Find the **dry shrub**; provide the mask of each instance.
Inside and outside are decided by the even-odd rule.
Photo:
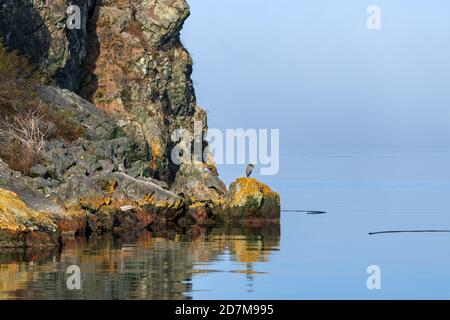
[[[0,121],[0,129],[3,134],[20,143],[25,149],[40,151],[44,150],[46,141],[47,134],[50,130],[49,124],[43,121],[43,107],[40,103],[36,109],[28,113],[19,112],[13,117],[8,117],[4,120]]]
[[[1,157],[8,165],[10,169],[20,172],[24,174],[28,175],[31,168],[34,164],[38,163],[41,159],[40,155],[33,155],[27,154],[25,150],[17,143],[11,143],[2,148],[1,153]]]
[[[11,169],[27,174],[30,168],[40,160],[41,153],[45,148],[47,139],[58,138],[70,143],[84,134],[83,128],[72,121],[73,115],[68,111],[63,111],[53,106],[44,104],[35,91],[36,86],[45,83],[45,78],[38,68],[30,64],[27,58],[22,56],[16,51],[8,51],[3,45],[0,38],[0,158],[7,162]]]
[[[22,118],[23,113],[19,116],[17,115],[13,117],[9,116],[5,117],[0,123],[0,156],[9,166],[13,170],[28,174],[30,168],[40,160],[40,152],[45,146],[45,138],[40,131],[35,131],[36,119],[32,119]],[[35,140],[26,140],[28,135],[35,137]]]
[[[44,121],[44,107],[40,103],[35,110],[27,113],[19,112],[13,116],[7,116],[5,119],[0,121],[0,140],[4,144],[2,151],[7,161],[10,165],[12,169],[26,173],[36,163],[40,160],[41,152],[45,149],[48,132],[51,131],[53,124]]]

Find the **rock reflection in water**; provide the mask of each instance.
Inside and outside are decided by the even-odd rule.
[[[147,232],[126,235],[116,238],[111,235],[100,238],[79,238],[67,242],[62,251],[0,251],[0,299],[189,299],[194,288],[192,278],[199,273],[203,275],[212,272],[230,272],[247,275],[250,292],[253,277],[260,272],[253,267],[255,262],[269,262],[271,252],[279,249],[280,235],[280,226],[274,224],[248,228],[227,226],[207,229],[200,228],[188,234],[182,234],[171,231],[153,233]],[[66,285],[67,277],[66,270],[69,265],[78,265],[81,269],[82,290],[68,290]],[[209,265],[222,259],[225,253],[242,266],[237,270],[210,270]]]

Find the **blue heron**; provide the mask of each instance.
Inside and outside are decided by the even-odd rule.
[[[250,177],[252,173],[255,166],[255,165],[250,163],[247,167],[246,172],[246,176],[249,177]]]

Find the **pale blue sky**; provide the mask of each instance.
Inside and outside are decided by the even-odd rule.
[[[194,61],[194,78],[199,104],[209,110],[209,126],[217,128],[280,128],[282,146],[450,146],[450,2],[446,0],[309,0],[189,0],[192,13],[182,33],[183,42],[192,54]],[[366,29],[366,8],[372,4],[380,6],[382,13],[382,28],[379,32]]]

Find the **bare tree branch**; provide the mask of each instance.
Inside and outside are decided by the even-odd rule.
[[[16,115],[12,117],[8,117],[4,120],[0,122],[0,133],[5,140],[15,140],[28,152],[33,155],[39,154],[46,147],[46,138],[51,127],[43,121],[43,105],[40,103],[35,109],[27,114],[20,112]]]

